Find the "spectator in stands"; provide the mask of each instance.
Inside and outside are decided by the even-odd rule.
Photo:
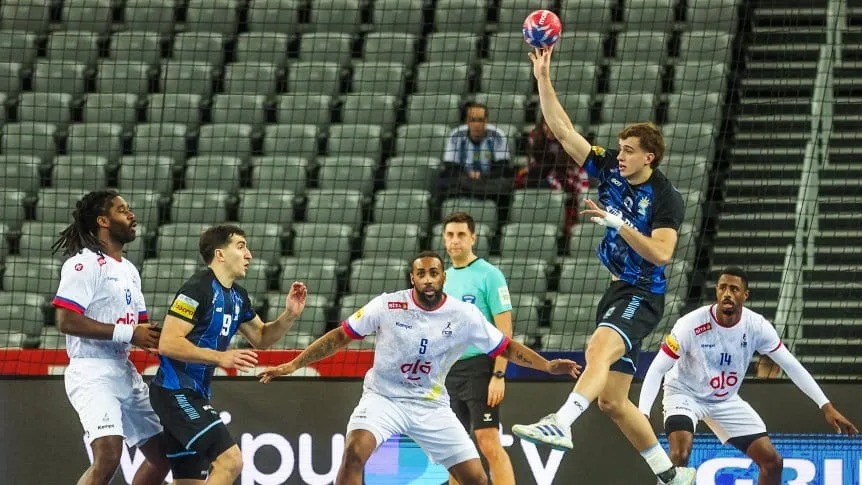
[[[464,124],[454,129],[449,135],[443,157],[444,167],[440,182],[442,194],[450,196],[468,196],[494,199],[500,204],[500,197],[506,199],[513,189],[514,172],[510,163],[510,156],[507,136],[503,131],[488,122],[488,108],[480,103],[471,103],[466,104]]]
[[[565,229],[567,234],[573,224],[577,221],[577,217],[580,195],[586,192],[589,187],[589,178],[584,168],[576,163],[565,151],[544,120],[540,115],[536,125],[529,135],[529,161],[527,166],[519,172],[515,182],[515,188],[533,188],[563,190],[570,194],[569,203],[566,208],[566,220]]]

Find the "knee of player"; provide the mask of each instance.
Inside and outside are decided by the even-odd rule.
[[[598,365],[608,367],[625,354],[626,350],[625,344],[619,336],[615,333],[611,335],[603,335],[598,338],[595,335],[590,341],[585,352],[585,358],[588,365]],[[607,331],[613,332],[611,329]]]
[[[495,434],[475,432],[476,441],[480,450],[485,458],[489,460],[493,460],[499,456],[499,454],[504,453],[499,437],[499,431],[495,428],[487,428]]]
[[[598,398],[598,404],[601,411],[606,414],[612,417],[622,414],[627,401],[626,399],[601,397]]]
[[[365,461],[365,454],[361,448],[361,446],[355,443],[345,446],[342,462],[344,467],[351,468],[360,468],[364,467]]]
[[[783,457],[773,448],[770,452],[763,455],[757,462],[759,468],[764,471],[770,474],[777,474],[782,472],[783,468]]]
[[[672,463],[676,466],[687,466],[689,461],[690,455],[690,449],[683,447],[674,447],[672,446],[670,450],[670,458]]]
[[[98,453],[94,453],[93,463],[93,467],[99,470],[112,473],[119,467],[122,454],[122,450],[106,449]]]

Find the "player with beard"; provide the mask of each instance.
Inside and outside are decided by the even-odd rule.
[[[267,383],[277,376],[287,375],[334,354],[354,340],[376,333],[376,343],[373,367],[365,376],[363,394],[349,421],[343,459],[336,478],[336,485],[362,485],[364,465],[375,450],[393,434],[406,434],[419,444],[431,460],[444,466],[463,485],[488,484],[477,450],[467,432],[450,407],[445,382],[448,370],[472,343],[491,358],[502,356],[517,364],[554,374],[579,375],[579,365],[572,361],[561,359],[548,361],[523,345],[511,340],[486,319],[476,306],[448,296],[442,291],[446,277],[441,258],[435,252],[420,253],[413,261],[410,275],[413,288],[379,295],[349,317],[339,326],[314,342],[292,361],[269,369],[260,374],[261,382]]]
[[[668,436],[671,459],[676,466],[687,466],[693,443],[693,434],[698,421],[703,420],[723,443],[729,443],[750,457],[759,467],[759,485],[781,484],[782,459],[768,437],[764,422],[755,410],[737,394],[754,352],[767,355],[784,370],[791,379],[823,412],[827,423],[840,433],[858,434],[856,427],[839,412],[826,396],[810,374],[782,343],[772,324],[761,315],[743,306],[749,296],[747,274],[739,267],[728,267],[721,272],[716,287],[716,303],[702,307],[680,318],[664,341],[645,378],[639,401],[639,409],[648,416],[664,376],[664,426]]]
[[[140,375],[128,359],[130,344],[145,348],[157,348],[159,339],[158,326],[149,323],[138,270],[123,255],[123,246],[136,238],[136,219],[127,202],[114,189],[89,192],[76,204],[72,222],[61,234],[53,248],[68,257],[62,268],[60,284],[54,302],[58,329],[66,335],[69,363],[64,378],[68,398],[79,416],[84,432],[84,438],[93,450],[93,462],[78,481],[79,485],[108,484],[120,464],[124,439],[131,446],[136,446],[145,457],[133,480],[134,485],[161,484],[169,469],[161,436],[162,427],[149,402],[148,389]]]

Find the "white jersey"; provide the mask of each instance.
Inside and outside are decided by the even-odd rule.
[[[739,322],[732,327],[721,327],[715,319],[715,305],[708,305],[693,311],[679,319],[661,345],[661,350],[678,361],[665,376],[665,394],[680,393],[707,401],[724,401],[736,395],[745,375],[754,353],[767,354],[780,348],[782,343],[773,325],[760,314],[744,308]]]
[[[113,325],[133,325],[147,322],[148,318],[144,299],[141,289],[141,279],[137,269],[128,259],[117,260],[107,255],[103,256],[85,248],[82,252],[69,258],[63,265],[59,287],[53,302],[54,307],[69,309],[101,323]],[[128,358],[130,344],[115,342],[111,340],[97,340],[67,335],[67,353],[70,358]]]
[[[416,304],[412,289],[379,295],[342,322],[342,328],[356,340],[376,332],[374,362],[364,379],[364,389],[394,399],[407,399],[434,406],[449,406],[449,398],[445,384],[446,376],[451,367],[471,344],[494,358],[503,352],[510,340],[485,318],[475,305],[448,297],[434,310],[425,310]]]

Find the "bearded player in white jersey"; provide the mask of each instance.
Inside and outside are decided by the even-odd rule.
[[[703,420],[723,443],[729,443],[750,457],[759,467],[758,485],[780,484],[783,465],[781,457],[769,439],[764,422],[755,410],[737,394],[754,353],[768,355],[823,412],[827,423],[840,433],[857,434],[858,429],[835,408],[810,374],[782,343],[773,325],[761,315],[743,306],[749,295],[747,274],[739,267],[728,267],[722,271],[716,286],[716,303],[702,307],[680,318],[664,341],[646,375],[640,395],[639,409],[648,416],[664,376],[664,427],[669,439],[671,459],[676,466],[686,466],[692,448],[694,431],[698,421]]]
[[[66,336],[69,363],[64,376],[67,395],[82,424],[84,437],[93,451],[93,462],[78,481],[78,485],[104,485],[110,482],[120,463],[124,438],[128,445],[137,447],[146,458],[133,478],[133,485],[162,484],[169,468],[161,435],[162,427],[150,404],[148,388],[128,358],[131,344],[149,349],[158,347],[159,334],[157,325],[149,324],[138,271],[132,263],[123,257],[123,245],[134,240],[136,235],[135,216],[124,199],[114,189],[89,192],[76,205],[72,223],[63,231],[53,247],[68,257],[62,268],[60,284],[52,305],[56,307],[57,326]]]
[[[511,340],[486,319],[475,305],[447,296],[442,290],[445,279],[444,263],[435,252],[423,252],[413,260],[410,274],[413,288],[380,295],[358,310],[336,328],[314,342],[292,361],[267,370],[259,375],[265,384],[277,376],[290,374],[303,367],[332,355],[354,340],[376,333],[375,355],[372,369],[366,374],[363,394],[348,423],[344,454],[335,485],[362,485],[364,466],[376,448],[394,434],[406,434],[419,444],[431,460],[445,466],[461,485],[484,485],[488,483],[476,448],[464,427],[451,409],[445,384],[447,372],[472,343],[492,358],[502,356],[517,364],[554,374],[568,374],[577,377],[580,366],[573,361],[562,359],[548,361],[523,345]]]

